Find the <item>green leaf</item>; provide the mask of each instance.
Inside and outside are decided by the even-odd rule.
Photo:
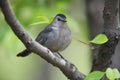
[[[45,16],[38,16],[36,19],[38,20],[30,25],[32,25],[45,24],[49,24],[50,23],[49,19]]]
[[[49,21],[40,21],[38,22],[33,23],[30,25],[34,25],[43,24],[49,24]]]
[[[116,68],[114,69],[108,68],[106,71],[106,75],[109,80],[114,80],[120,78],[120,74],[118,70]]]
[[[98,35],[92,40],[89,42],[96,44],[103,44],[107,42],[108,40],[107,36],[104,34],[100,34]]]
[[[113,69],[114,77],[115,78],[117,79],[120,78],[120,71],[119,73],[118,69],[114,68],[116,69]]]
[[[99,80],[103,77],[105,73],[100,71],[95,71],[87,75],[85,79],[83,80]]]
[[[111,68],[108,68],[106,71],[106,75],[108,79],[113,80],[114,80],[114,76],[113,72]]]
[[[53,21],[54,17],[51,17],[49,21],[49,24]]]
[[[43,20],[44,20],[47,21],[45,20],[49,21],[49,19],[45,16],[39,16],[36,18]]]

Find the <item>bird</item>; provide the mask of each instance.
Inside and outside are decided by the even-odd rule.
[[[66,16],[63,14],[57,14],[54,18],[52,22],[49,24],[40,32],[35,40],[36,41],[40,44],[46,47],[52,51],[53,53],[56,52],[62,51],[68,47],[71,42],[72,38],[72,34],[70,29],[67,24]],[[32,53],[30,50],[26,49],[21,52],[17,54],[17,57],[25,57]]]

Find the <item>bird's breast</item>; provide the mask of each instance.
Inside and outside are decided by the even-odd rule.
[[[47,40],[44,45],[45,46],[51,50],[52,52],[56,52],[64,50],[70,43],[71,41],[71,33],[69,29],[66,29],[62,28],[64,29],[54,28],[53,26],[52,30],[53,29],[48,35]]]

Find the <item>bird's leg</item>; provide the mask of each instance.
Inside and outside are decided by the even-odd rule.
[[[67,60],[58,52],[57,52],[60,57],[65,60]]]

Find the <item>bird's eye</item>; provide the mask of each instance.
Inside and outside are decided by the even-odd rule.
[[[59,18],[56,20],[60,21],[62,19]]]

